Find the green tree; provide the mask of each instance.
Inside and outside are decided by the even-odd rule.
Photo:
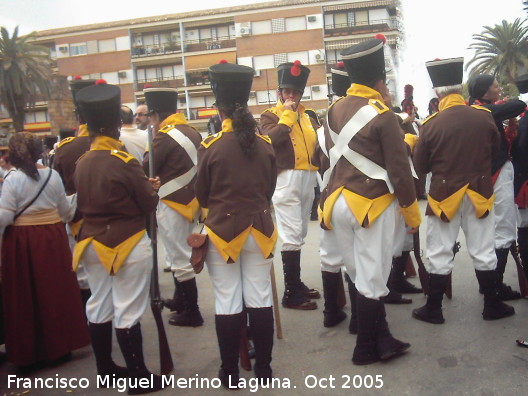
[[[50,88],[49,84],[51,71],[49,64],[49,52],[47,48],[29,43],[35,37],[36,31],[27,35],[18,36],[18,25],[10,38],[7,28],[1,27],[0,32],[0,100],[4,105],[12,119],[16,131],[22,131],[24,127],[25,108],[33,103],[38,93],[42,94],[45,98],[49,97]]]
[[[505,78],[509,84],[513,84],[519,69],[528,68],[528,26],[518,17],[512,24],[505,20],[493,27],[484,26],[484,31],[480,34],[473,35],[473,43],[468,47],[475,50],[475,56],[466,64],[466,69],[472,68],[471,74],[478,73],[492,74],[499,78]]]

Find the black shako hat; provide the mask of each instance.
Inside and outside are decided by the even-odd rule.
[[[281,90],[285,88],[294,89],[303,92],[306,86],[307,80],[310,73],[310,69],[302,64],[297,59],[294,63],[289,62],[280,64],[277,68],[278,76],[278,86]]]
[[[84,80],[82,79],[78,76],[77,75],[74,79],[69,82],[70,89],[75,107],[77,108],[77,105],[76,96],[79,91],[84,88],[95,85],[96,81],[95,79],[88,79]]]
[[[174,114],[177,110],[177,103],[178,93],[176,89],[172,88],[147,88],[143,90],[143,91],[146,102],[148,109],[148,114],[157,113],[167,113]]]
[[[121,92],[120,88],[114,85],[104,84],[99,84],[82,89],[77,94],[77,101],[82,116],[86,121],[89,130],[98,130],[101,128],[109,128],[121,125]]]
[[[351,82],[361,84],[369,84],[379,80],[386,80],[386,75],[384,53],[384,40],[373,38],[345,49],[341,53],[342,60],[347,71]]]
[[[528,74],[524,74],[520,76],[519,76],[515,79],[515,83],[520,93],[523,94],[528,93]]]
[[[341,61],[337,63],[336,68],[331,68],[332,82],[332,89],[335,95],[341,97],[346,96],[347,91],[351,84],[349,76],[345,69],[344,65],[345,64]]]
[[[459,58],[439,59],[431,61],[425,63],[428,72],[434,88],[441,87],[458,85],[462,84],[463,78],[463,69],[464,57],[457,57]]]
[[[209,67],[209,78],[212,90],[216,100],[216,105],[238,104],[243,106],[247,105],[255,71],[252,67],[235,64],[231,64],[221,60],[220,63],[213,65]]]

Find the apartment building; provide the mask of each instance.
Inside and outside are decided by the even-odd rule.
[[[120,85],[122,92],[122,102],[133,108],[143,100],[143,88],[148,87],[172,87],[179,91],[179,111],[184,112],[192,125],[203,131],[209,118],[216,112],[213,107],[214,99],[208,80],[208,67],[222,59],[253,67],[256,71],[249,104],[251,112],[256,116],[276,102],[277,77],[275,68],[282,62],[299,60],[312,70],[303,97],[304,105],[318,110],[327,108],[331,74],[330,69],[337,63],[341,49],[383,33],[387,38],[387,52],[388,76],[391,90],[395,91],[394,77],[397,66],[397,49],[402,33],[398,0],[291,0],[269,2],[242,6],[184,13],[40,31],[36,43],[48,47],[56,65],[55,72],[70,79],[77,75],[87,78],[104,78],[108,83]],[[27,115],[27,123],[44,121],[59,128],[72,127],[66,119],[54,124],[56,116],[44,102]]]

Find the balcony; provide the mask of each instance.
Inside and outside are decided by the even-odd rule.
[[[137,58],[155,56],[165,55],[170,54],[181,53],[181,45],[178,43],[165,43],[167,44],[151,45],[137,45],[131,48],[131,58]]]
[[[325,25],[325,37],[331,37],[351,35],[353,34],[368,33],[391,30],[400,30],[400,20],[396,17],[391,17],[390,19],[372,20],[368,22],[361,22],[349,24],[348,23],[342,24],[337,24]]]
[[[184,86],[184,80],[183,76],[173,76],[175,77],[157,78],[141,80],[135,80],[135,91],[143,91],[145,85],[150,85],[150,88],[180,88]]]
[[[229,37],[218,37],[215,39],[207,39],[193,40],[189,40],[185,42],[185,52],[191,52],[204,51],[215,50],[225,48],[232,48],[236,46],[236,39]]]

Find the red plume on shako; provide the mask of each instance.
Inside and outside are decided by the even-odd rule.
[[[95,85],[106,84],[107,84],[107,81],[104,79],[98,79],[97,81],[96,79]]]
[[[73,77],[73,80],[82,80],[82,77],[79,75],[77,75]]]
[[[223,64],[228,63],[227,60],[223,59],[222,58],[219,62],[218,60],[218,64]]]
[[[377,34],[373,37],[380,40],[384,43],[382,44],[386,44],[386,40],[387,42],[385,35],[384,35],[380,33]]]
[[[297,61],[294,61],[293,65],[290,70],[291,75],[295,77],[299,76],[301,72],[301,63],[299,60],[295,60]]]

